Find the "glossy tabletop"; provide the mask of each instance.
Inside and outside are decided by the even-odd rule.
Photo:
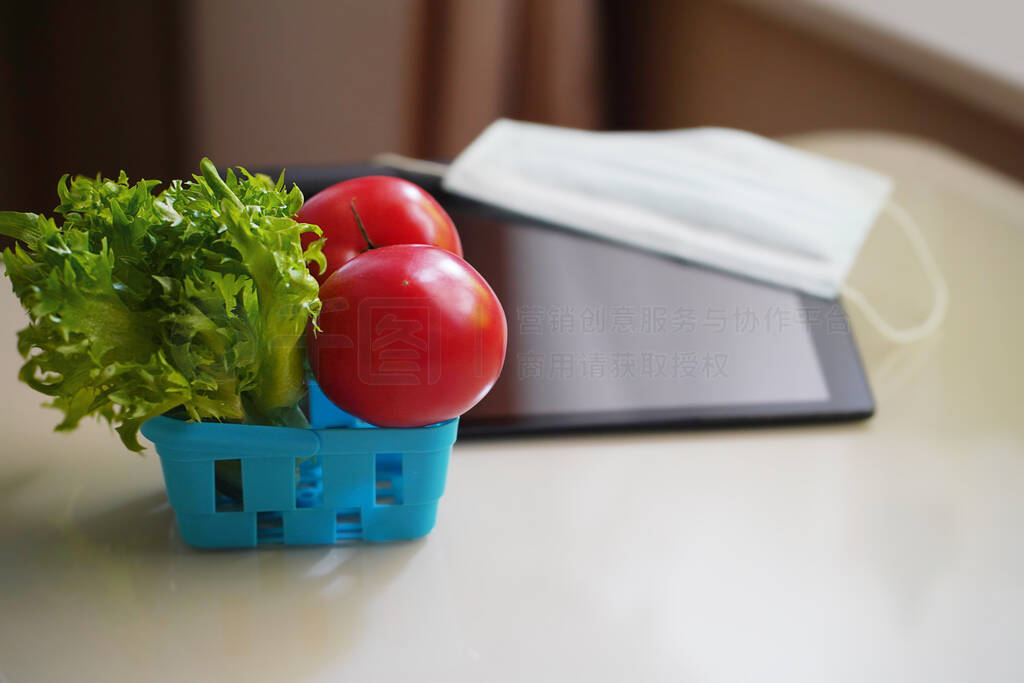
[[[525,680],[786,682],[1024,680],[1024,381],[1021,263],[1024,259],[1024,188],[941,148],[923,142],[867,132],[795,138],[799,146],[874,167],[896,178],[895,199],[919,221],[950,285],[951,301],[947,322],[933,338],[902,348],[885,343],[855,310],[850,313],[879,408],[868,422],[841,425],[469,442],[456,446],[435,532],[420,541],[383,545],[224,552],[191,551],[177,536],[155,454],[130,455],[107,428],[90,422],[71,435],[52,433],[59,416],[16,379],[15,332],[24,321],[6,282],[0,288],[0,658],[0,682],[55,681],[518,681]],[[901,233],[884,217],[872,233],[850,280],[897,322],[913,323],[928,311],[929,289]]]

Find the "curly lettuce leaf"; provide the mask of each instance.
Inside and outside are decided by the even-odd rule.
[[[320,230],[292,219],[304,201],[298,188],[285,189],[283,174],[277,181],[239,169],[222,179],[209,159],[202,160],[200,174],[185,182],[175,181],[157,196],[152,192],[159,181],[142,181],[131,186],[123,171],[117,180],[64,176],[58,184],[60,226],[54,219],[27,213],[0,212],[0,232],[22,242],[1,255],[14,290],[29,315],[30,324],[18,334],[18,349],[26,360],[18,376],[65,413],[58,430],[72,430],[84,416],[98,416],[114,425],[128,449],[141,450],[136,434],[144,420],[177,408],[192,418],[293,425],[305,424],[297,405],[303,394],[302,342],[306,325],[320,311],[317,283],[307,271],[306,262],[323,262],[320,239],[303,252],[300,235]]]

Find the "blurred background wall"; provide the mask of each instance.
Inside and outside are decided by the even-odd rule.
[[[454,155],[495,117],[504,116],[586,128],[665,128],[701,125],[735,126],[774,136],[834,128],[873,128],[931,138],[1024,179],[1024,92],[994,70],[979,69],[880,25],[850,20],[841,0],[770,1],[672,0],[219,0],[77,2],[44,0],[32,3],[3,3],[0,16],[0,206],[7,209],[47,211],[55,202],[54,181],[64,172],[115,174],[122,167],[132,176],[166,178],[189,173],[204,153],[222,165],[287,166],[360,160],[383,150],[437,158]],[[915,3],[925,24],[937,15],[917,0],[864,1],[870,7],[902,6],[913,23]],[[956,29],[957,16],[944,17]]]

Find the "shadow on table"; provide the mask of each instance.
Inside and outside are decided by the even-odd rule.
[[[331,549],[390,548],[415,547],[417,541],[403,541],[384,543],[367,543],[357,542],[325,546],[311,546],[289,547],[278,545],[259,546],[255,548],[217,549],[195,549],[185,543],[179,535],[173,510],[168,503],[166,493],[162,490],[155,490],[131,501],[105,510],[97,514],[79,517],[62,525],[68,532],[81,537],[96,545],[128,554],[192,555],[209,557],[226,556],[241,556],[247,553],[258,553],[264,555],[275,552],[298,552],[323,551]]]
[[[38,469],[26,469],[0,478],[0,506],[13,498],[18,492],[40,476],[42,470]]]
[[[148,643],[175,642],[175,652],[213,648],[220,655],[194,675],[223,680],[238,669],[259,670],[270,679],[283,680],[302,678],[362,655],[357,644],[363,641],[370,615],[410,604],[438,602],[437,587],[445,570],[438,547],[423,540],[389,543],[203,551],[190,548],[178,536],[173,513],[162,490],[155,490],[92,515],[71,512],[47,533],[28,530],[22,549],[35,557],[32,577],[26,576],[30,592],[50,595],[58,585],[62,602],[76,595],[92,604],[100,604],[117,626],[147,634]],[[157,648],[136,653],[138,657],[157,661],[169,653]],[[439,610],[437,606],[423,609],[427,613]],[[154,622],[152,614],[164,615]]]
[[[178,552],[186,547],[178,538],[173,511],[168,504],[166,493],[162,490],[156,490],[128,502],[105,510],[92,516],[76,518],[68,524],[68,532],[80,536],[97,545],[131,554],[167,553]]]

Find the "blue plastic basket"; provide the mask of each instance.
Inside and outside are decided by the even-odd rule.
[[[153,442],[160,457],[170,505],[174,509],[183,540],[199,548],[226,548],[276,544],[291,545],[328,544],[353,540],[384,541],[419,538],[434,527],[437,505],[444,489],[451,448],[456,439],[458,419],[422,428],[375,428],[339,410],[312,384],[310,388],[310,429],[214,423],[192,423],[159,416],[143,424],[142,434]],[[236,460],[241,469],[241,490],[233,497],[217,494],[215,487],[215,461]]]

